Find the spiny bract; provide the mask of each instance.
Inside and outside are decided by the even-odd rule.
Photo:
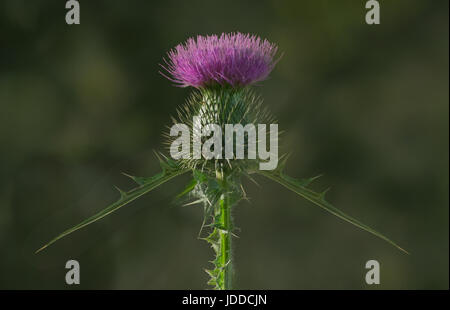
[[[239,124],[245,127],[247,124],[270,124],[276,122],[275,118],[267,109],[262,106],[262,99],[249,87],[234,89],[236,88],[213,87],[193,91],[186,103],[177,110],[177,117],[172,118],[173,124],[184,124],[188,125],[190,132],[190,137],[197,136],[200,131],[194,130],[195,126],[205,126],[209,124],[217,124],[221,129],[223,134],[225,131],[225,125],[230,124],[234,125]],[[260,159],[249,159],[247,155],[249,143],[248,135],[245,135],[243,140],[244,153],[246,154],[245,159],[225,159],[224,155],[219,159],[207,159],[202,156],[199,160],[192,157],[188,159],[178,159],[180,166],[191,169],[199,169],[214,176],[218,168],[224,169],[227,174],[235,171],[248,172],[257,169]],[[170,135],[170,132],[163,133],[165,140],[165,144],[169,151],[171,146],[178,137]],[[234,147],[233,151],[234,155],[239,142],[235,134],[232,142]],[[199,139],[202,143],[211,137],[201,135]],[[201,122],[197,125],[193,123],[194,116],[198,118]],[[190,154],[193,154],[193,143],[190,143]],[[270,129],[265,135],[270,136]],[[223,147],[222,154],[226,151]]]

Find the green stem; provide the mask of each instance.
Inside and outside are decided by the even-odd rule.
[[[219,246],[220,248],[218,260],[221,270],[219,281],[219,289],[228,290],[232,289],[232,278],[233,274],[232,261],[232,252],[231,248],[232,238],[232,233],[231,206],[226,177],[221,171],[216,173],[218,179],[222,184],[222,194],[219,201],[219,206],[218,223],[220,228],[219,233]]]

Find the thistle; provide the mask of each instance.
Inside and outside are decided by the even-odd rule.
[[[281,156],[281,162],[276,167],[268,168],[268,156],[256,156],[255,149],[258,143],[258,152],[266,153],[266,141],[278,141],[277,126],[273,127],[266,134],[264,124],[273,124],[275,118],[262,105],[262,100],[250,86],[267,78],[277,62],[277,46],[256,36],[237,33],[232,33],[219,36],[199,36],[195,39],[191,38],[168,53],[168,58],[162,66],[164,73],[160,73],[179,87],[194,87],[192,93],[185,104],[178,109],[177,116],[173,118],[174,125],[169,132],[163,133],[166,139],[165,143],[172,157],[157,154],[161,167],[161,172],[152,177],[139,177],[126,175],[136,182],[137,186],[129,191],[119,190],[120,198],[105,209],[62,233],[42,247],[38,252],[63,237],[102,218],[175,177],[187,173],[192,174],[192,179],[177,197],[180,201],[184,200],[186,205],[202,204],[204,211],[204,218],[199,237],[210,244],[215,254],[211,268],[205,270],[210,276],[208,284],[217,289],[233,289],[233,262],[232,243],[235,236],[232,217],[233,210],[238,202],[247,198],[242,183],[243,178],[253,179],[253,175],[260,175],[276,182],[338,217],[386,241],[406,253],[401,247],[383,235],[334,207],[325,198],[326,191],[316,193],[309,186],[317,177],[305,179],[295,179],[285,173],[285,167],[288,156]],[[187,128],[188,141],[180,143],[176,128]],[[232,129],[246,128],[245,134],[227,135],[230,124]],[[217,136],[215,131],[226,132],[225,137]],[[247,158],[238,157],[240,153],[247,154]],[[214,124],[216,131],[210,130],[210,124]],[[258,125],[257,139],[254,129]]]

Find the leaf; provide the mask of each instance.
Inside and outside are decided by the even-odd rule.
[[[176,200],[178,200],[185,196],[189,193],[192,192],[197,184],[197,180],[196,179],[192,179],[186,186],[184,190],[175,197]]]
[[[154,189],[164,183],[177,176],[185,173],[189,171],[189,169],[180,169],[174,161],[166,158],[164,160],[158,157],[160,160],[162,171],[156,175],[148,178],[129,176],[131,178],[136,181],[139,186],[127,192],[117,188],[120,194],[120,199],[115,202],[96,214],[83,221],[77,225],[65,231],[50,241],[34,253],[38,253],[60,239],[92,223],[97,221],[110,214],[122,207],[130,203],[139,197]]]
[[[366,231],[384,240],[397,248],[403,252],[409,254],[407,251],[385,236],[366,225],[346,214],[335,207],[325,200],[325,194],[328,190],[328,189],[321,193],[315,192],[303,185],[311,183],[304,180],[300,181],[286,175],[280,170],[276,170],[272,172],[260,170],[256,172],[282,185],[306,199],[324,209],[334,215]],[[310,182],[315,178],[311,178]]]

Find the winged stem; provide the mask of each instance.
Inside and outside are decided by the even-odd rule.
[[[218,202],[219,203],[217,223],[220,228],[219,233],[219,242],[220,250],[218,259],[219,267],[221,270],[220,276],[218,280],[220,289],[224,289],[227,290],[232,289],[232,279],[233,273],[231,244],[232,242],[232,233],[231,206],[227,183],[227,178],[220,172],[216,172],[217,177],[222,184],[222,194]]]

